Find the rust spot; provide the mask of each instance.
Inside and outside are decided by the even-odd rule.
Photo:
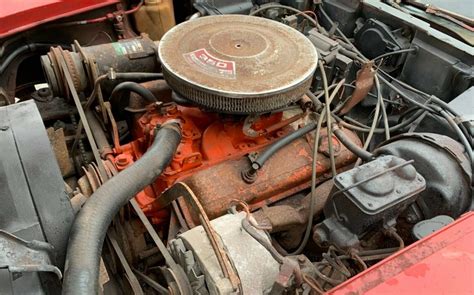
[[[362,66],[361,70],[358,71],[355,85],[356,87],[350,99],[346,103],[339,113],[342,115],[348,113],[350,110],[364,99],[372,88],[374,84],[375,71],[373,68],[373,61],[369,61]]]

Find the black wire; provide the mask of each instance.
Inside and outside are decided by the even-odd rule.
[[[332,114],[336,121],[342,125],[342,126],[355,131],[362,132],[366,133],[370,131],[370,127],[360,123],[359,124],[365,126],[356,126],[346,122],[335,114]],[[395,132],[400,130],[401,129],[406,127],[416,120],[424,111],[422,110],[418,110],[415,114],[404,121],[396,125],[390,127],[389,130],[391,132]],[[373,131],[376,133],[383,133],[386,131],[382,128],[377,128]]]
[[[382,59],[389,56],[406,53],[417,51],[417,49],[415,48],[409,48],[407,49],[403,49],[390,52],[385,53],[376,57],[371,60],[376,61]]]
[[[392,84],[379,74],[378,75],[380,80],[394,91],[398,93],[401,97],[410,102],[428,111],[433,112],[433,110],[413,99],[401,90],[394,86]],[[340,29],[336,26],[336,31],[343,39],[347,44],[348,48],[345,49],[351,50],[354,54],[354,58],[364,63],[368,61],[368,60],[350,41]],[[320,5],[320,10],[322,14],[328,21],[333,27],[334,22]],[[399,81],[399,80],[391,76],[387,73],[381,70],[379,71],[383,73],[391,78],[391,79]]]
[[[216,14],[221,15],[223,14],[218,8],[206,1],[206,2],[197,3],[197,5],[199,5],[203,7],[209,15],[211,15],[210,10],[214,11]]]
[[[254,11],[253,11],[248,15],[253,16],[254,16],[265,10],[270,9],[277,8],[284,9],[297,13],[297,14],[302,16],[308,20],[311,23],[320,31],[325,31],[325,30],[316,20],[311,17],[306,13],[302,11],[292,7],[279,4],[269,4],[264,6],[263,6]]]
[[[431,108],[427,106],[408,96],[408,94],[404,92],[395,86],[386,79],[381,75],[378,75],[380,80],[386,85],[398,94],[404,99],[417,106],[421,108],[430,112],[434,112],[435,111]]]

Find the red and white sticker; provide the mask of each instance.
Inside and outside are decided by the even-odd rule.
[[[206,49],[202,48],[182,55],[188,63],[197,67],[201,70],[207,73],[217,77],[231,79],[235,79],[236,75],[236,69],[234,61],[229,61],[220,59],[215,57],[208,53]]]

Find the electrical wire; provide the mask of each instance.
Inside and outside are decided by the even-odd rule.
[[[323,63],[319,60],[319,67],[321,74],[323,82],[324,92],[326,103],[325,107],[326,107],[327,134],[328,142],[328,146],[330,159],[331,169],[333,177],[335,177],[337,173],[335,165],[334,152],[333,142],[332,137],[332,131],[331,116],[330,105],[337,92],[344,82],[344,79],[338,84],[330,97],[329,95],[327,79]]]
[[[315,93],[311,93],[312,97],[308,94],[308,95],[313,102],[314,104],[314,100],[318,100],[324,95],[324,91],[319,91]],[[334,108],[333,113],[338,113],[342,108],[345,104],[346,100],[344,102],[340,103]],[[383,98],[384,102],[386,102],[390,104],[399,105],[403,105],[402,103],[387,99]],[[354,89],[357,87],[351,84],[345,83],[343,85],[344,87],[348,87]],[[332,90],[338,84],[332,84],[328,86],[328,90]],[[377,95],[369,92],[368,95],[369,96],[373,98],[377,99]],[[351,95],[346,99],[350,99]]]
[[[315,268],[316,276],[322,281],[326,284],[328,284],[333,287],[343,282],[352,276],[351,272],[343,262],[344,258],[342,258],[343,254],[341,250],[339,250],[333,246],[330,246],[327,252],[322,254],[323,258],[321,261],[314,263],[316,267]],[[328,267],[331,269],[331,273],[336,270],[342,279],[336,279],[333,277],[329,277],[320,271]],[[346,259],[351,259],[350,256]],[[327,290],[323,285],[325,291]]]
[[[245,213],[245,218],[242,219],[241,224],[242,228],[266,249],[269,251],[272,256],[278,263],[283,264],[284,258],[273,246],[269,241],[271,240],[271,237],[267,236],[269,240],[266,240],[264,236],[255,230],[262,230],[265,234],[268,228],[262,227],[256,223],[256,222],[251,216],[250,210],[247,204],[242,201],[237,199],[233,199],[232,202],[237,204],[241,206]],[[236,206],[231,206],[230,211],[234,214],[238,213],[237,212]]]
[[[381,86],[379,80],[380,79],[376,76],[374,77],[376,90],[377,92],[377,96],[380,102],[382,110],[382,116],[384,125],[385,133],[385,139],[388,140],[390,139],[390,135],[389,124],[385,106],[384,102],[382,98],[381,90]]]
[[[409,48],[405,49],[397,50],[390,52],[385,53],[378,56],[372,59],[372,61],[376,61],[387,57],[399,54],[414,52],[418,51],[417,50],[417,48],[413,47],[414,48]]]
[[[442,110],[440,110],[440,114],[446,119],[448,123],[456,133],[458,137],[458,138],[463,144],[465,148],[465,151],[468,156],[470,160],[471,171],[474,171],[474,157],[473,150],[468,140],[454,120],[446,111]],[[474,187],[474,177],[471,176],[471,185],[473,185]]]
[[[415,100],[411,98],[398,88],[394,86],[378,73],[375,75],[379,76],[380,80],[394,91],[398,93],[401,97],[410,102],[428,111],[432,112],[433,110]],[[346,49],[350,50],[356,55],[355,58],[362,62],[367,62],[368,60],[355,46],[345,35],[340,29],[336,27],[336,31],[341,37],[344,41],[347,46]],[[333,21],[320,5],[320,10],[322,14],[328,21],[333,27],[334,25]],[[377,71],[380,72],[388,76],[392,79],[398,82],[403,85],[407,85],[407,84],[391,76],[387,73],[381,70]],[[410,86],[409,90],[427,95],[429,95],[416,89]]]
[[[341,37],[347,46],[347,48],[349,48],[365,62],[367,60],[363,54],[358,50],[339,28],[329,16],[326,12],[321,5],[319,7],[322,15],[324,16],[331,26],[336,28],[336,31]]]
[[[360,132],[367,133],[370,131],[370,127],[358,122],[357,123],[359,126],[356,126],[346,122],[345,121],[334,114],[333,113],[333,117],[335,117],[338,124],[344,127],[354,131]],[[415,114],[408,119],[396,125],[390,127],[389,130],[391,132],[395,132],[401,130],[401,129],[406,127],[416,120],[424,111],[425,110],[419,110]],[[384,133],[385,129],[380,128],[376,128],[375,130],[374,128],[374,133]],[[346,116],[344,119],[347,120],[353,120],[349,117]],[[354,119],[354,124],[356,122]]]
[[[325,106],[322,110],[318,120],[314,137],[312,164],[311,183],[311,194],[310,201],[309,216],[303,239],[301,243],[296,250],[287,255],[297,255],[301,253],[306,246],[307,242],[308,242],[311,231],[315,206],[316,196],[315,191],[317,175],[317,160],[319,145],[320,135],[323,121],[327,114],[329,108]],[[330,105],[332,100],[335,96],[341,87],[344,83],[343,79],[342,82],[338,83],[333,91],[330,96],[327,96],[326,104]],[[328,142],[332,142],[332,135],[331,137],[328,132]],[[324,73],[324,66],[321,67],[322,63],[320,65],[320,70]],[[334,157],[334,151],[329,153]],[[337,170],[333,175],[335,176],[337,174]],[[326,92],[329,89],[325,86]]]
[[[397,87],[396,87],[380,74],[381,73],[389,77],[404,86],[409,86],[408,89],[416,93],[422,95],[427,96],[429,95],[391,76],[387,73],[380,69],[379,68],[376,75],[378,81],[379,79],[386,85],[398,94],[405,100],[429,112],[433,112],[433,109],[415,100],[410,97],[404,92]],[[357,57],[358,60],[365,62],[368,60],[352,43],[339,28],[336,28],[337,33],[340,35],[345,42],[349,50],[352,50]],[[321,12],[323,16],[327,19],[330,24],[334,26],[334,22],[332,20],[322,7],[320,7]],[[385,129],[384,131],[386,137],[389,137],[390,128],[385,127],[388,125],[388,120],[384,120]],[[417,50],[414,48],[403,50],[395,52],[398,53],[407,52]],[[371,139],[371,135],[376,131],[372,127],[369,131],[368,139]],[[385,54],[375,58],[375,60],[389,56],[389,54]],[[380,81],[378,83],[380,90]],[[374,123],[377,123],[377,120],[374,120]],[[366,143],[370,141],[367,139]]]
[[[423,92],[419,91],[427,97],[427,101],[433,100],[440,108],[439,109],[432,105],[423,104],[411,98],[402,91],[401,91],[396,87],[394,86],[383,77],[379,76],[382,81],[393,90],[399,94],[405,99],[417,106],[431,113],[438,113],[443,116],[458,134],[459,139],[463,144],[465,146],[466,152],[470,158],[471,162],[471,165],[474,169],[474,157],[472,153],[472,140],[468,140],[472,137],[467,129],[459,122],[455,120],[458,116],[447,103],[434,96],[429,96]],[[441,113],[442,108],[449,111],[442,114]],[[474,183],[474,177],[471,177],[471,183]],[[450,120],[451,118],[455,126],[451,124]]]
[[[301,253],[306,246],[307,242],[308,242],[311,231],[316,197],[315,190],[317,174],[317,160],[319,144],[321,128],[326,113],[326,109],[324,108],[318,119],[317,125],[314,138],[313,151],[312,167],[311,184],[311,194],[310,201],[309,216],[303,239],[301,243],[296,250],[287,255],[297,255]]]
[[[383,75],[378,74],[379,79],[387,86],[390,88],[402,97],[402,98],[419,107],[430,112],[433,112],[433,109],[421,103],[410,97],[404,92],[395,86],[382,76]]]
[[[371,141],[377,125],[379,120],[379,116],[380,110],[383,104],[383,102],[381,97],[380,84],[377,88],[377,84],[376,82],[377,98],[378,96],[377,103],[375,108],[375,112],[373,121],[366,139],[363,146],[363,150],[367,151]],[[361,158],[358,158],[355,164],[355,167],[359,166],[362,161]]]
[[[400,95],[404,99],[415,105],[416,105],[430,112],[434,110],[430,108],[411,98],[404,92],[390,83],[387,79],[381,76],[380,73],[386,76],[395,81],[409,90],[426,97],[430,97],[431,95],[419,90],[404,82],[390,75],[383,70],[379,69],[377,75],[382,82]],[[359,61],[364,62],[369,61],[355,46],[345,35],[339,28],[336,28],[337,33],[339,34],[344,41],[346,45],[346,49],[350,50],[357,56]],[[334,23],[332,20],[322,7],[320,5],[320,10],[322,14],[328,21],[334,27]],[[438,99],[436,103],[441,103],[444,108],[449,107],[447,104]],[[380,56],[375,59],[378,59],[383,56]]]
[[[305,274],[303,274],[302,277],[303,280],[312,290],[317,292],[317,294],[324,294],[324,292],[318,282],[313,278]]]
[[[216,14],[221,15],[223,14],[218,8],[213,5],[212,5],[206,1],[207,2],[202,2],[197,5],[199,5],[204,9],[205,9],[207,14],[209,15],[212,14],[211,11],[214,11]]]
[[[253,11],[248,15],[253,16],[254,16],[266,10],[276,8],[283,9],[294,12],[295,13],[302,16],[306,19],[312,24],[320,31],[326,32],[325,31],[325,30],[318,22],[318,21],[309,16],[308,13],[305,12],[292,7],[278,4],[269,4],[261,7]]]

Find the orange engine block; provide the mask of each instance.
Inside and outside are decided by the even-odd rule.
[[[247,154],[260,151],[265,147],[294,129],[289,124],[302,117],[299,114],[287,119],[283,119],[283,112],[255,117],[243,117],[204,112],[197,108],[178,106],[173,103],[160,106],[153,106],[144,114],[135,119],[132,135],[136,140],[115,149],[116,155],[114,159],[117,169],[122,170],[139,158],[147,149],[156,127],[172,120],[179,121],[182,127],[182,140],[172,161],[157,181],[138,194],[136,199],[142,209],[155,225],[169,221],[169,212],[160,205],[159,196],[177,181],[188,182],[190,186],[204,179],[209,182],[198,188],[196,193],[210,217],[214,218],[224,213],[233,199],[240,199],[247,202],[256,208],[278,200],[308,187],[311,173],[311,137],[301,138],[278,152],[267,162],[269,169],[262,169],[255,183],[247,184],[240,177],[241,171],[249,167],[250,161],[245,158]],[[354,156],[343,147],[334,137],[337,154],[337,167],[343,167],[355,160]],[[327,178],[325,174],[330,166],[328,160],[324,155],[325,137],[323,132],[321,150],[322,154],[318,163],[318,175],[322,175],[321,180]],[[189,227],[195,225],[191,213],[182,199],[178,201]],[[358,142],[358,137],[352,134],[351,138]]]

